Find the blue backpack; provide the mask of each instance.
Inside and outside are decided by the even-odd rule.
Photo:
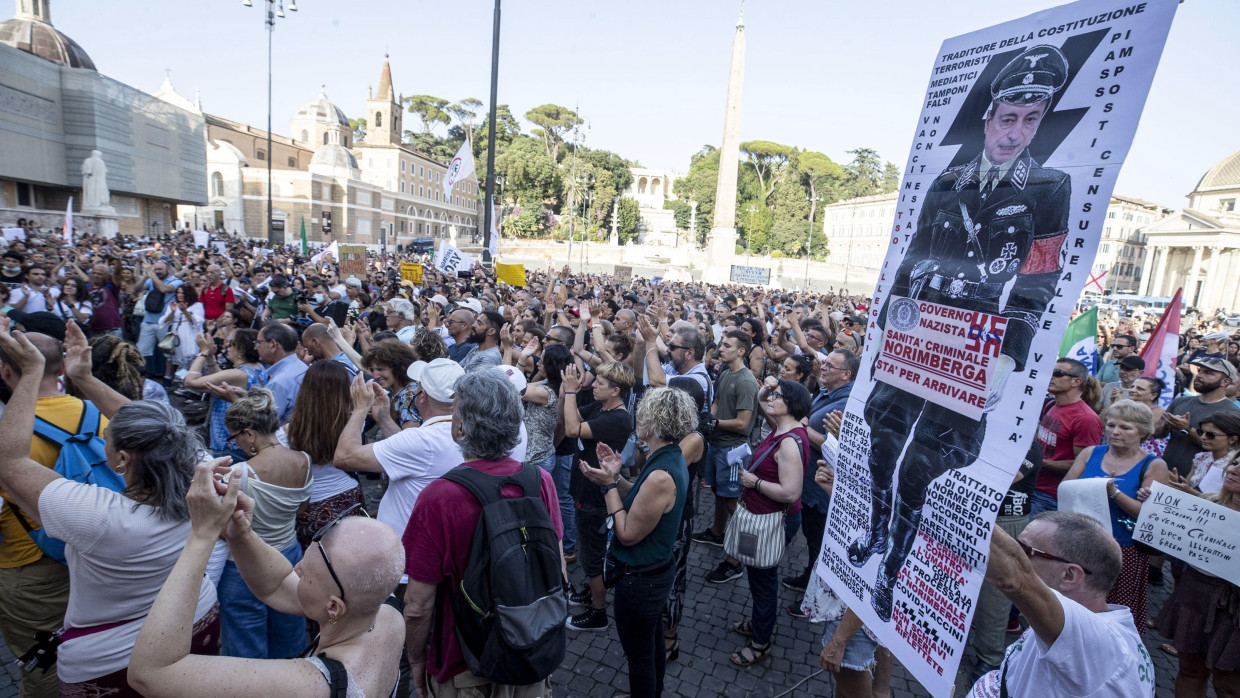
[[[53,468],[56,473],[71,481],[102,487],[117,492],[125,491],[126,485],[124,479],[107,464],[104,439],[100,436],[101,416],[97,407],[88,401],[84,401],[84,408],[76,433],[70,433],[36,416],[34,427],[35,434],[60,446],[60,452]],[[65,562],[65,543],[47,534],[42,528],[34,529],[17,508],[13,506],[12,511],[20,524],[45,555],[61,562]]]

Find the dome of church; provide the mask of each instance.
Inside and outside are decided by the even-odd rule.
[[[294,120],[306,119],[316,122],[330,124],[339,124],[345,128],[349,128],[349,120],[342,110],[335,106],[327,97],[325,92],[321,91],[319,96],[300,109],[294,116]]]
[[[96,67],[93,61],[83,48],[70,38],[56,29],[49,23],[27,17],[18,17],[0,23],[0,44],[4,44],[62,65],[95,71]]]
[[[1240,151],[1237,151],[1219,162],[1204,175],[1196,187],[1196,191],[1226,188],[1240,189]]]
[[[312,168],[318,166],[334,168],[343,168],[353,170],[358,170],[358,162],[352,153],[342,145],[335,143],[329,143],[316,150],[310,162]]]

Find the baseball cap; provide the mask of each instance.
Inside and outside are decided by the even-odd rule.
[[[449,302],[446,297],[441,294],[434,294],[430,300],[438,304],[443,307],[449,306]]]
[[[1132,370],[1144,370],[1146,365],[1143,359],[1135,355],[1131,355],[1125,357],[1118,362],[1118,368]]]
[[[50,312],[36,312],[30,313],[14,310],[8,313],[8,318],[16,325],[21,325],[22,331],[26,332],[43,334],[63,342],[65,338],[66,324],[64,320]]]
[[[1221,330],[1207,334],[1202,337],[1205,340],[1215,342],[1222,342],[1227,341],[1230,337],[1230,333]]]
[[[516,389],[519,394],[527,387],[527,379],[521,370],[515,366],[507,365],[501,365],[492,368],[505,376],[512,384]]]
[[[1196,365],[1222,373],[1230,379],[1235,380],[1237,376],[1236,368],[1229,362],[1223,359],[1215,357],[1204,357],[1191,362],[1191,364]],[[10,317],[14,314],[10,312]]]
[[[413,381],[419,384],[420,389],[428,394],[431,398],[440,402],[449,402],[453,400],[455,395],[454,390],[455,383],[464,373],[463,368],[453,360],[444,358],[438,358],[428,363],[420,360],[412,363],[407,370],[407,376]]]
[[[481,314],[483,310],[481,303],[476,299],[472,298],[468,298],[457,302],[457,306],[466,308],[477,314]]]

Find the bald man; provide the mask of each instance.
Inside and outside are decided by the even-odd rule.
[[[347,353],[340,348],[332,337],[328,326],[321,324],[315,323],[308,326],[301,336],[301,344],[315,361],[324,360],[333,360],[342,364],[348,370],[350,379],[356,376],[360,370],[350,358]]]

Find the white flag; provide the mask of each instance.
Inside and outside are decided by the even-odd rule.
[[[489,250],[492,260],[498,255],[500,235],[498,225],[497,211],[493,204],[492,209],[490,232]]]
[[[451,203],[451,195],[454,184],[466,179],[475,172],[475,165],[470,144],[468,138],[461,146],[452,160],[443,179],[444,196],[447,201]]]
[[[458,271],[470,271],[474,265],[471,257],[453,246],[442,242],[434,257],[433,266],[442,273],[449,276],[456,276]]]
[[[335,261],[339,261],[339,246],[337,241],[333,241],[328,247],[322,249],[315,255],[311,256],[311,263],[317,265],[323,258],[327,254],[332,254]]]
[[[70,196],[66,211],[63,232],[64,241],[68,245],[73,245],[73,197]]]

